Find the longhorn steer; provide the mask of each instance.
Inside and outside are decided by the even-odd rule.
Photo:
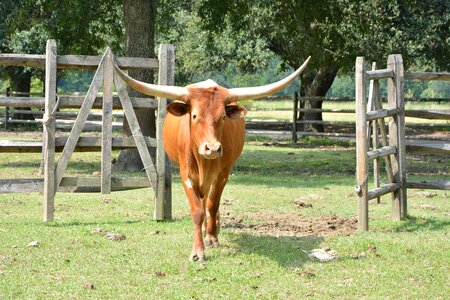
[[[130,77],[115,66],[116,70],[128,85],[145,94],[160,97],[168,98],[176,100],[167,106],[168,114],[165,120],[163,134],[164,146],[169,158],[180,166],[180,174],[185,192],[189,201],[192,219],[194,226],[194,239],[192,252],[189,260],[205,260],[202,232],[202,224],[205,230],[205,238],[206,244],[215,247],[219,247],[218,232],[220,227],[219,216],[220,197],[227,181],[232,166],[239,156],[243,148],[245,139],[245,126],[243,118],[247,112],[245,108],[237,105],[237,101],[262,98],[280,91],[292,82],[306,67],[310,58],[308,58],[302,66],[289,76],[277,82],[265,86],[227,89],[210,80],[183,87],[154,85],[138,81]],[[206,218],[206,209],[209,213],[209,219]]]

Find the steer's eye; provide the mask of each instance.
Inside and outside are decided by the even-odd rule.
[[[193,117],[191,118],[195,120],[197,117],[197,115],[193,114],[192,116]]]

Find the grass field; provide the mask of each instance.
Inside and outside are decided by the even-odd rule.
[[[56,198],[55,222],[42,223],[42,195],[38,193],[0,195],[0,299],[208,299],[298,299],[308,297],[316,298],[373,299],[446,299],[450,293],[449,284],[449,220],[450,202],[446,191],[408,190],[409,218],[401,222],[390,221],[390,197],[385,195],[381,204],[370,204],[370,233],[357,233],[355,229],[356,199],[354,192],[355,149],[351,144],[312,139],[303,140],[299,145],[253,139],[247,142],[243,154],[235,166],[222,198],[221,214],[223,224],[220,236],[221,248],[206,250],[207,260],[203,263],[188,263],[192,240],[192,229],[188,205],[178,177],[173,178],[173,221],[153,222],[153,193],[148,189],[114,193],[110,195],[57,193]],[[448,179],[449,169],[448,158],[436,156],[416,156],[408,158],[409,178]],[[3,178],[36,177],[40,154],[0,154],[0,168]],[[66,175],[92,174],[100,169],[99,154],[77,153]],[[308,258],[308,252],[315,248],[332,248],[340,257],[333,262],[323,263]],[[122,241],[108,240],[103,233],[95,233],[97,228],[125,235]],[[294,201],[309,202],[313,207],[298,207]],[[26,246],[39,240],[39,247]]]

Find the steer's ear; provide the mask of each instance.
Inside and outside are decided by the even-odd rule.
[[[242,107],[238,105],[228,105],[226,106],[225,107],[226,115],[228,118],[235,119],[243,118],[247,113],[247,111],[245,107]]]
[[[179,101],[175,101],[167,105],[167,111],[172,114],[176,116],[181,116],[185,114],[189,111],[189,105],[183,102]]]

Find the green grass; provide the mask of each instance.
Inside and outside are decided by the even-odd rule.
[[[384,196],[380,205],[370,204],[370,232],[327,236],[316,234],[310,236],[278,235],[267,233],[253,234],[237,229],[223,228],[220,234],[221,248],[206,250],[207,260],[203,264],[188,262],[192,239],[192,228],[188,206],[179,178],[175,176],[173,187],[173,222],[155,222],[151,220],[153,213],[153,192],[149,189],[114,193],[110,195],[57,193],[55,221],[47,224],[42,222],[42,195],[38,193],[0,195],[0,299],[204,299],[209,298],[232,299],[300,299],[309,296],[319,299],[381,299],[445,299],[450,292],[448,284],[450,256],[448,239],[450,202],[446,191],[430,191],[433,197],[427,198],[417,190],[408,190],[410,219],[400,222],[390,221],[390,197]],[[356,198],[353,192],[355,181],[355,152],[352,144],[334,144],[326,139],[304,139],[300,145],[272,143],[264,139],[255,142],[253,137],[246,145],[240,160],[236,163],[222,198],[229,203],[221,211],[251,223],[259,222],[250,213],[271,216],[296,216],[300,219],[313,218],[334,214],[343,218],[355,218]],[[2,177],[36,177],[40,154],[0,154]],[[414,169],[417,177],[432,179],[448,176],[449,166],[442,163],[446,156],[408,157],[408,166]],[[78,153],[69,167],[67,175],[91,174],[99,169],[99,154]],[[312,261],[305,252],[318,247],[329,247],[339,253],[340,259],[327,263]],[[97,227],[125,235],[126,239],[120,242],[107,240],[103,235],[91,233]],[[303,198],[312,204],[313,208],[297,208],[293,203],[296,198]],[[26,247],[33,240],[40,241],[40,247]],[[355,259],[363,251],[366,258]],[[369,246],[376,246],[376,252],[368,250]]]

